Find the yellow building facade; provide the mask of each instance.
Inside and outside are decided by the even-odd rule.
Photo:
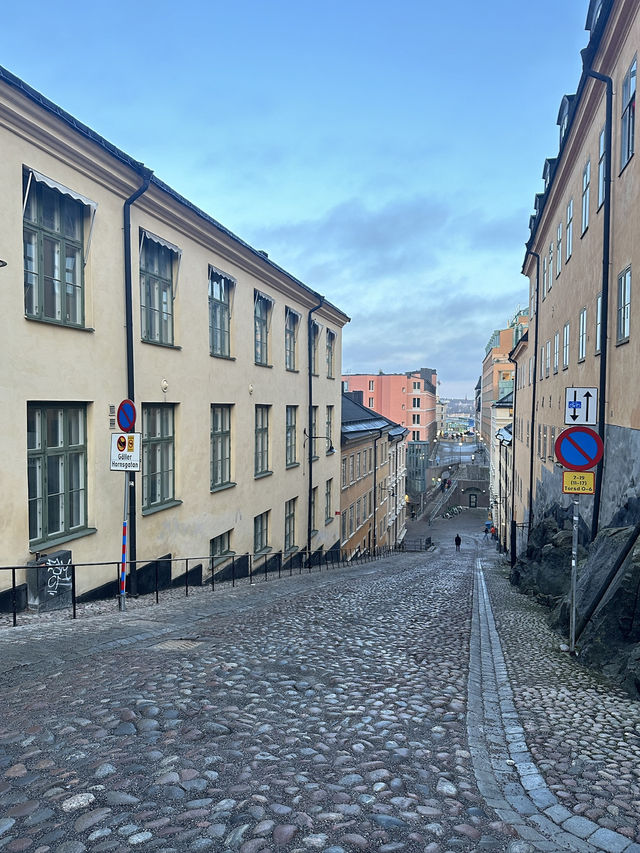
[[[5,442],[0,545],[0,566],[24,566],[39,553],[71,549],[74,565],[120,560],[125,484],[130,496],[129,530],[130,556],[138,566],[162,557],[202,559],[206,572],[221,555],[283,553],[285,558],[301,551],[322,552],[340,543],[339,520],[318,520],[325,497],[339,507],[340,455],[332,449],[340,434],[341,332],[348,316],[178,194],[140,164],[0,68],[0,203],[2,323],[3,370],[0,385]],[[111,435],[118,431],[117,406],[126,397],[135,403],[141,448],[141,472],[129,474],[110,470]],[[77,571],[79,595],[113,581],[113,567],[98,566]],[[11,583],[8,572],[0,573],[0,593]],[[184,570],[174,561],[172,574]]]

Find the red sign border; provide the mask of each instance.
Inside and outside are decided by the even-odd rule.
[[[586,471],[596,466],[601,461],[604,451],[604,446],[601,437],[596,431],[585,425],[576,425],[567,428],[560,433],[555,442],[554,447],[555,455],[563,466],[568,469],[574,471]],[[596,458],[591,462],[581,466],[569,463],[563,456],[561,449],[562,441],[570,435],[576,433],[588,434],[595,440],[597,448]]]
[[[120,404],[117,411],[117,422],[122,432],[129,433],[134,432],[137,415],[136,408],[134,402],[129,399],[124,399]],[[122,411],[125,406],[131,406],[133,411],[133,419],[131,424],[128,428],[123,425],[120,420],[120,416]]]

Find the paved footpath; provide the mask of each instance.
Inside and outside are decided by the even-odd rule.
[[[18,628],[0,626],[0,852],[79,853],[86,851],[219,851],[233,853],[304,853],[498,851],[525,853],[568,850],[640,853],[640,706],[560,651],[561,639],[548,630],[541,610],[509,586],[502,560],[483,538],[481,514],[469,512],[432,526],[433,552],[397,555],[361,566],[221,588],[166,594],[157,605],[138,599],[121,615],[112,603],[84,607],[77,621],[60,617],[24,617]],[[462,551],[456,554],[452,538],[460,532]]]

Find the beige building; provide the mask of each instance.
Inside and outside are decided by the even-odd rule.
[[[635,152],[635,107],[638,45],[640,41],[640,8],[636,0],[591,0],[587,14],[588,46],[582,51],[583,71],[575,94],[563,96],[558,114],[559,150],[556,156],[546,160],[543,172],[544,192],[537,195],[523,271],[529,279],[532,313],[528,347],[518,355],[524,388],[516,454],[531,454],[532,486],[531,519],[566,512],[572,497],[562,493],[562,472],[555,459],[554,442],[567,423],[566,389],[595,389],[597,397],[582,397],[581,419],[589,413],[605,443],[604,461],[596,469],[594,497],[580,497],[580,513],[593,536],[599,526],[630,524],[640,517],[637,484],[640,477],[640,398],[633,378],[640,359],[640,302],[634,296],[633,276],[640,267],[640,245],[636,236],[640,202],[639,164]],[[517,461],[517,471],[527,466]]]
[[[342,396],[341,475],[341,547],[348,556],[374,552],[381,548],[398,546],[406,534],[406,439],[408,431],[361,404],[361,393],[356,391]]]
[[[5,437],[3,467],[4,503],[0,523],[0,565],[24,566],[38,554],[70,550],[74,564],[113,562],[76,570],[79,595],[113,583],[121,551],[125,489],[131,498],[128,520],[129,557],[137,566],[132,585],[145,586],[145,565],[169,555],[174,576],[185,570],[185,558],[203,563],[205,578],[212,564],[231,554],[262,557],[278,553],[285,560],[306,549],[315,554],[339,546],[340,460],[332,445],[339,440],[341,393],[341,329],[348,319],[344,313],[171,189],[144,167],[0,67],[0,207],[3,363],[0,394]],[[110,470],[112,433],[117,432],[117,405],[127,397],[136,404],[142,468],[139,474]],[[10,572],[0,574],[1,592],[10,582]]]

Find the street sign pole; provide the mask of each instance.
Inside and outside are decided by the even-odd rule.
[[[129,508],[129,477],[127,472],[125,472],[124,508],[123,515],[122,540],[122,550],[120,571],[119,594],[119,611],[126,611],[126,575],[127,553],[127,528]]]
[[[128,526],[130,495],[130,488],[134,487],[135,481],[135,471],[140,469],[140,436],[133,434],[137,415],[134,401],[125,398],[120,404],[117,411],[117,421],[120,428],[125,435],[112,435],[111,456],[111,470],[123,470],[125,475],[123,520],[122,533],[122,548],[119,578],[119,611],[126,611],[126,575],[128,536]],[[131,592],[135,595],[135,571],[130,567]]]
[[[572,655],[575,651],[576,600],[577,571],[578,541],[579,509],[579,498],[576,494],[573,499],[573,515],[572,548],[571,575],[570,608],[570,641],[569,650]]]

